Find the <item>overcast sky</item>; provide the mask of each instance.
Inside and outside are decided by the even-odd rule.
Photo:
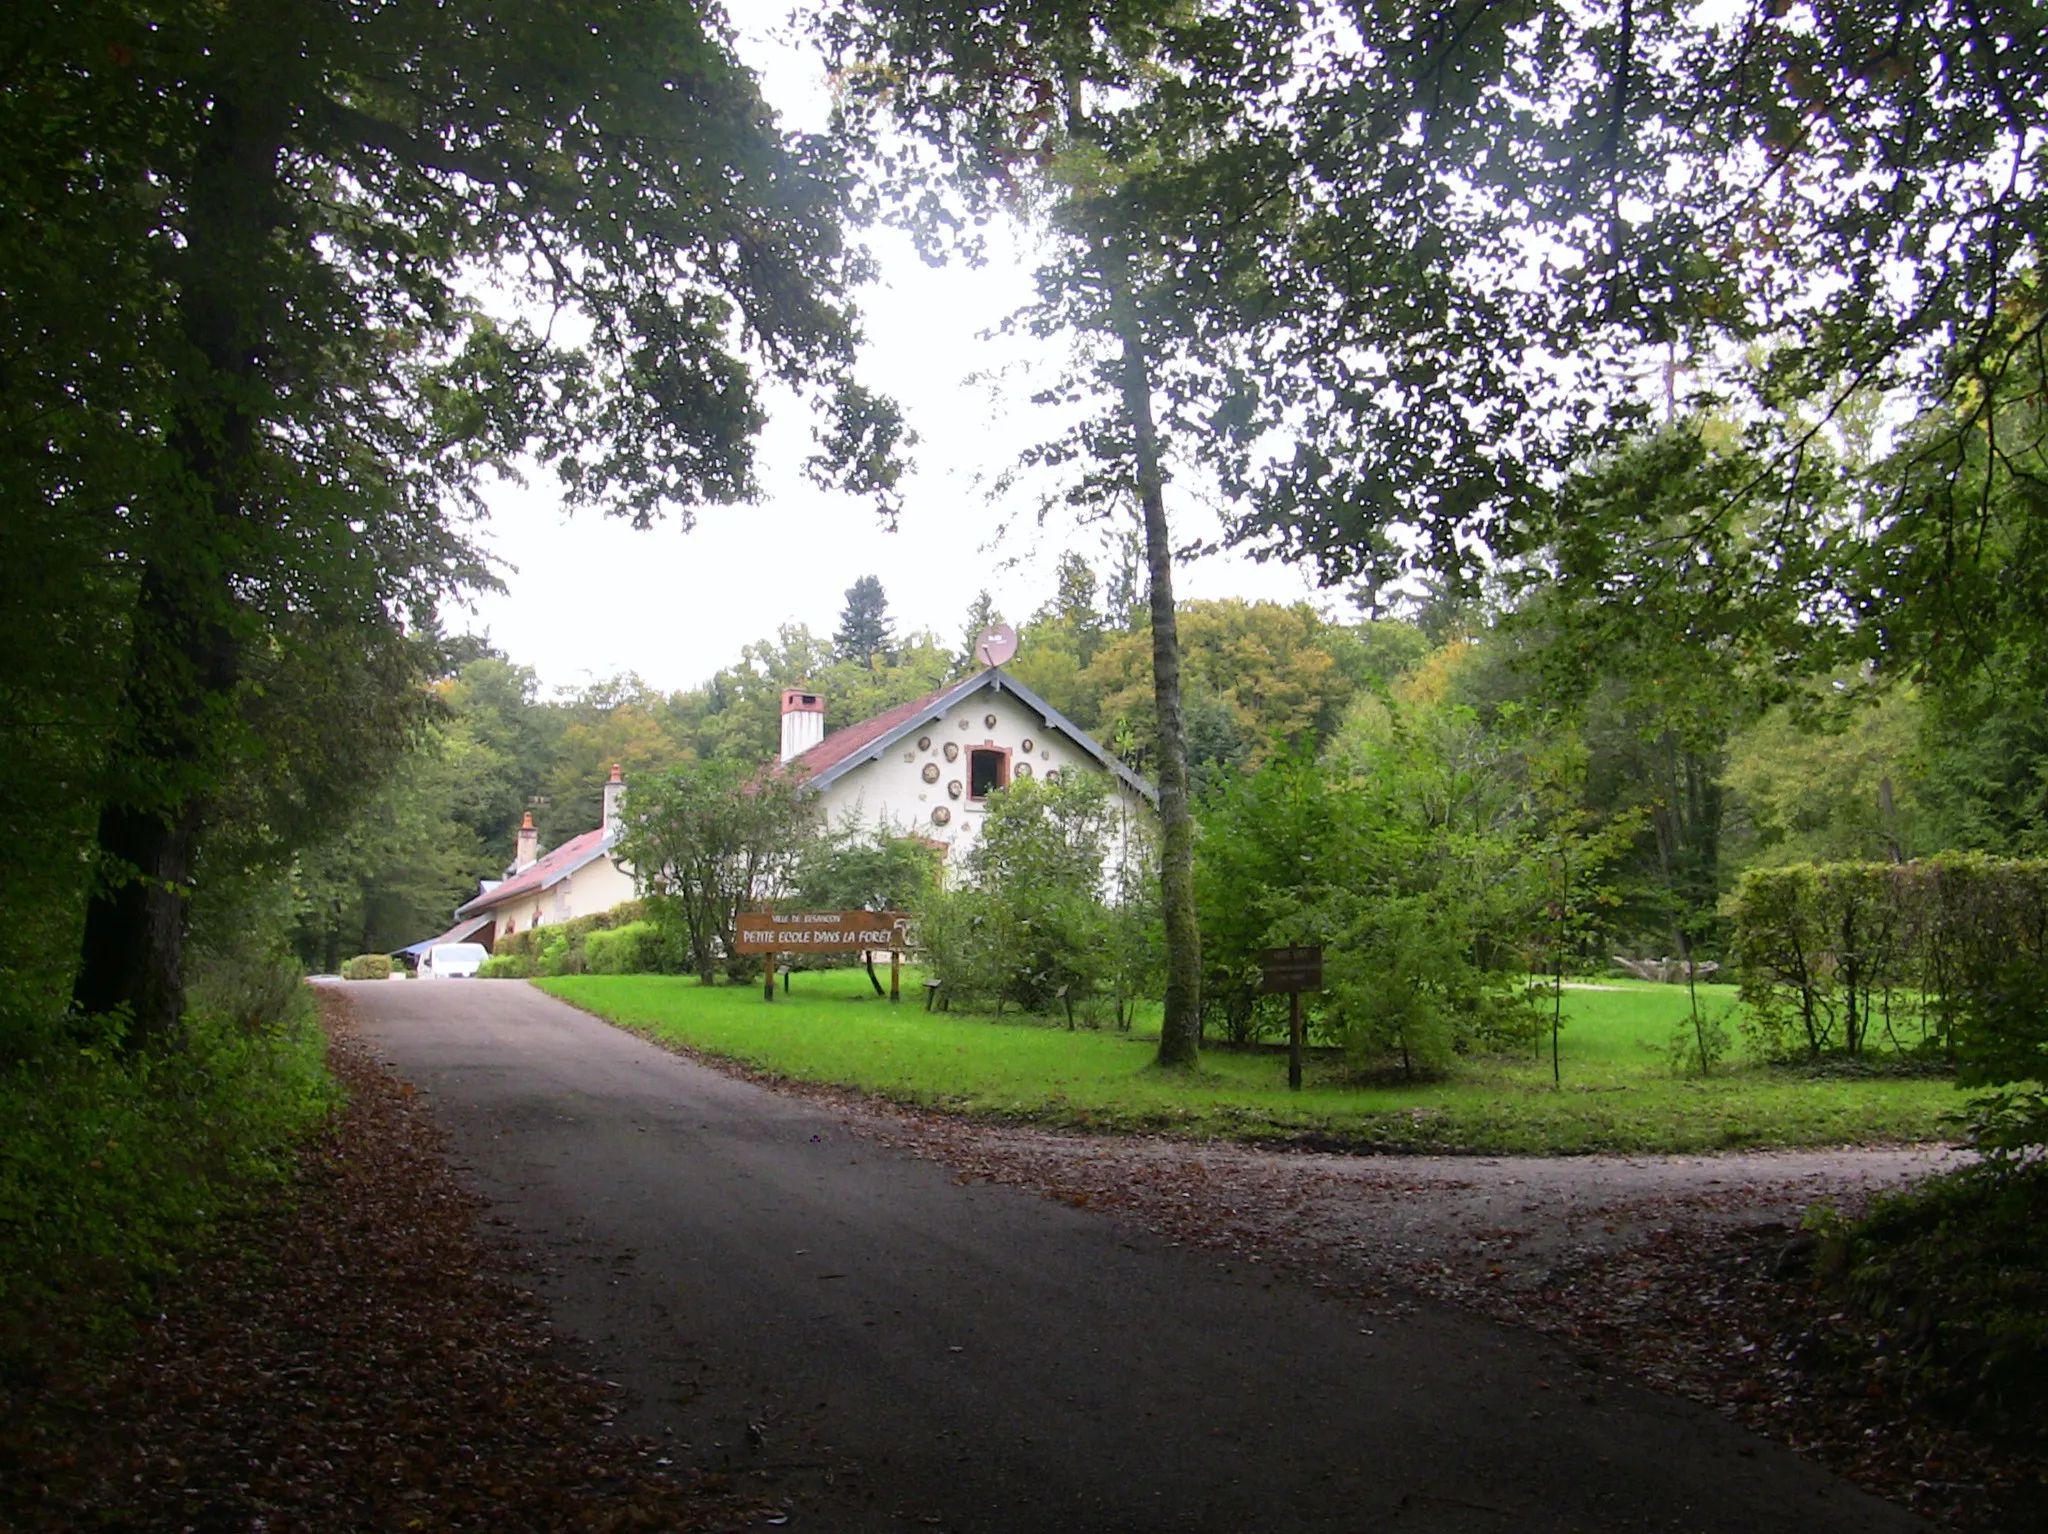
[[[744,644],[796,622],[828,636],[836,625],[847,587],[865,573],[881,578],[900,634],[929,627],[951,643],[976,592],[987,586],[1006,616],[1021,619],[1050,595],[1052,566],[1062,548],[1073,547],[1102,571],[1107,564],[1100,531],[1057,519],[1038,527],[1033,497],[992,500],[989,486],[1023,448],[1048,433],[1015,379],[1033,362],[1022,341],[982,338],[1030,296],[1028,261],[1014,252],[979,269],[927,267],[900,238],[879,231],[872,241],[883,279],[860,298],[869,342],[862,360],[866,383],[897,398],[920,439],[896,532],[884,531],[872,506],[809,485],[800,468],[810,449],[807,410],[780,409],[760,449],[761,502],[706,510],[687,534],[668,524],[645,533],[591,516],[566,517],[549,475],[492,489],[484,545],[505,564],[506,593],[480,599],[468,618],[451,613],[450,628],[481,631],[553,689],[631,672],[664,691],[693,686],[735,660]],[[1176,575],[1179,596],[1328,601],[1298,570],[1221,553],[1185,564]],[[743,51],[761,71],[770,98],[793,126],[815,126],[822,111],[823,81],[815,61],[752,27],[743,32]],[[1215,537],[1216,514],[1183,493],[1168,502],[1177,542]]]

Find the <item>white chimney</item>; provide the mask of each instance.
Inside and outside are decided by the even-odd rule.
[[[515,875],[531,867],[538,861],[537,848],[537,834],[530,811],[525,814],[517,833],[515,857],[513,871]]]
[[[620,765],[614,762],[610,770],[610,775],[602,790],[602,828],[608,837],[618,832],[625,788]]]
[[[821,695],[799,688],[785,688],[782,693],[781,737],[780,760],[786,762],[820,743],[824,737],[824,705]]]

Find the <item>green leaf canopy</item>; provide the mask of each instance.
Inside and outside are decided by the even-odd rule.
[[[92,745],[73,789],[97,804],[97,889],[88,916],[77,1000],[90,1012],[129,1009],[150,1029],[175,1022],[182,907],[221,785],[276,756],[248,705],[254,690],[288,674],[277,653],[390,656],[448,593],[488,577],[465,535],[482,474],[533,459],[553,469],[568,503],[646,522],[753,492],[753,440],[771,379],[817,401],[824,414],[814,471],[888,504],[897,470],[895,415],[850,378],[857,328],[847,295],[864,264],[840,231],[843,174],[825,142],[779,132],[713,7],[675,0],[520,1],[488,7],[402,3],[29,3],[10,10],[0,117],[0,354],[0,488],[10,507],[5,595],[24,717],[59,714]],[[86,709],[38,709],[84,673],[109,701]]]

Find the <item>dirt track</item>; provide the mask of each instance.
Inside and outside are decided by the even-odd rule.
[[[996,1530],[1256,1529],[1905,1530],[1916,1521],[1709,1412],[1629,1384],[1596,1355],[1392,1292],[1276,1282],[1254,1235],[1275,1218],[1385,1261],[1400,1257],[1412,1188],[1451,1181],[1459,1249],[1483,1250],[1566,1196],[1581,1212],[1554,1224],[1565,1244],[1607,1237],[1613,1198],[1536,1186],[1512,1164],[1358,1163],[1141,1144],[1115,1150],[1048,1137],[1028,1155],[1067,1163],[1052,1200],[979,1180],[1019,1181],[1020,1144],[964,1158],[947,1151],[946,1131],[771,1092],[672,1057],[515,984],[413,984],[351,988],[363,1029],[400,1073],[419,1085],[542,1279],[559,1324],[629,1397],[629,1424],[672,1436],[678,1457],[788,1488],[793,1524],[852,1531],[911,1526]],[[1245,1251],[1194,1250],[1167,1226],[1085,1210],[1147,1180],[1147,1161],[1217,1217],[1244,1221]],[[1285,1187],[1251,1214],[1214,1194],[1255,1174]],[[1553,1239],[1529,1229],[1514,1240],[1529,1251]]]

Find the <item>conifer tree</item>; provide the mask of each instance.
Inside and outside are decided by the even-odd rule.
[[[977,651],[979,640],[988,628],[1003,621],[1002,614],[995,606],[989,591],[985,587],[977,593],[966,614],[962,639],[961,660],[963,667],[978,670],[981,664]]]
[[[872,671],[887,657],[893,640],[893,621],[888,615],[886,595],[878,576],[866,574],[845,591],[845,601],[834,642],[839,659],[861,661]]]

